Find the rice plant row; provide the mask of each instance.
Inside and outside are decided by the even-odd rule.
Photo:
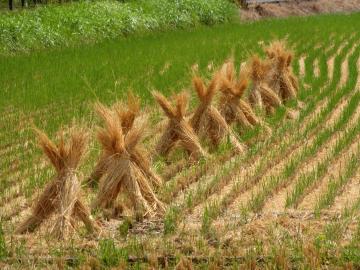
[[[253,174],[255,178],[254,178],[255,180],[261,178],[261,171],[263,171],[264,170],[255,169],[255,172],[257,172]],[[251,180],[251,177],[249,180],[248,178],[245,185],[247,186]],[[243,186],[240,184],[242,190],[246,190],[247,188]],[[230,198],[232,197],[228,195],[229,196],[224,196],[226,197],[226,201],[229,201],[229,197]],[[279,148],[283,151],[279,151],[282,153],[284,153],[283,148]],[[272,160],[271,158],[267,159],[264,158],[263,160]],[[262,166],[263,168],[267,168],[262,165],[259,166]],[[300,133],[299,137],[303,136]],[[299,140],[295,138],[295,140],[293,141],[295,141]],[[239,189],[239,187],[234,188],[237,189]],[[286,155],[286,151],[285,153],[284,157]],[[221,179],[222,179],[222,177],[218,177]],[[280,133],[280,137],[282,136]],[[291,142],[290,144],[287,145],[291,145]],[[272,150],[271,153],[273,153]],[[325,119],[320,119],[323,120]],[[231,169],[230,171],[232,172]],[[320,121],[319,122],[320,124]]]

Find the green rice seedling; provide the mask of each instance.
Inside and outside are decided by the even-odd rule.
[[[164,234],[167,235],[175,232],[176,228],[176,223],[178,222],[179,214],[179,209],[176,207],[169,207],[165,215],[164,220]]]
[[[255,211],[259,210],[263,204],[267,193],[267,197],[276,190],[276,188],[281,182],[289,184],[289,179],[293,178],[295,174],[297,168],[307,157],[312,156],[315,151],[314,148],[318,148],[319,146],[323,145],[326,140],[334,133],[332,132],[325,132],[326,136],[318,136],[319,140],[315,140],[315,143],[306,150],[293,159],[294,161],[289,163],[297,165],[290,165],[290,167],[286,167],[280,176],[266,182],[266,184],[263,188],[262,192],[259,193],[250,205],[251,209]],[[295,187],[294,196],[299,196],[300,190],[304,191],[305,187],[307,187],[326,172],[326,169],[332,160],[333,161],[343,151],[345,147],[349,145],[350,143],[360,131],[358,127],[360,125],[356,125],[355,128],[350,129],[348,132],[345,132],[344,136],[339,139],[339,143],[336,143],[333,149],[328,157],[323,161],[312,171],[307,176],[303,176],[299,182],[302,187],[301,189],[300,186]],[[343,115],[347,115],[347,119],[345,123],[342,117],[338,120],[338,123],[344,123],[341,127],[346,124],[349,119],[351,115],[347,113],[347,109],[343,113]],[[291,199],[287,200],[287,205],[291,204],[290,203]],[[350,101],[348,108],[352,108]],[[360,99],[356,102],[359,103]],[[335,129],[337,126],[335,123]],[[341,147],[337,146],[340,145]]]
[[[337,220],[333,220],[335,221],[326,224],[322,232],[322,235],[324,235],[326,240],[330,241],[337,242],[341,239],[341,237],[353,218],[355,214],[359,211],[360,207],[360,198],[358,198],[349,206],[345,207],[341,214],[341,219]]]
[[[210,205],[206,206],[202,217],[202,221],[201,232],[204,236],[209,237],[210,237],[213,232],[212,229],[211,224],[212,216],[219,211],[219,208],[217,203],[216,202],[212,202]]]
[[[1,260],[7,257],[8,256],[8,252],[5,240],[5,236],[3,228],[2,222],[0,219],[0,260]]]
[[[329,183],[325,192],[318,201],[315,207],[315,212],[317,216],[320,216],[320,211],[325,208],[330,206],[334,201],[336,196],[347,182],[351,180],[354,174],[355,173],[359,163],[357,156],[351,156],[351,157],[346,166],[345,170],[344,175],[340,175],[339,174],[338,179],[332,179]]]
[[[101,239],[99,243],[99,247],[98,254],[99,260],[107,267],[111,267],[118,266],[121,261],[126,262],[128,258],[128,253],[126,249],[119,248],[117,247],[112,239]]]
[[[125,238],[128,234],[130,228],[131,229],[133,225],[133,221],[129,218],[125,218],[123,222],[119,225],[118,230],[121,236],[121,237]]]
[[[329,134],[341,130],[346,124],[350,117],[355,111],[359,103],[359,98],[360,98],[359,94],[355,93],[344,110],[343,113],[335,124],[332,132],[326,132]],[[301,196],[307,187],[311,186],[315,180],[314,174],[313,177],[307,177],[299,181],[295,187],[291,194],[289,194],[287,200],[286,205],[288,206],[296,204],[301,200],[302,196]],[[348,146],[356,135],[358,131],[358,125],[350,129],[346,132],[344,137],[337,141],[332,151],[331,156],[339,156],[342,150]],[[324,167],[321,171],[324,172]],[[351,85],[349,88],[351,89]]]
[[[360,243],[360,219],[357,220],[357,224],[358,224],[354,235],[352,239],[352,243],[355,244],[355,245]]]

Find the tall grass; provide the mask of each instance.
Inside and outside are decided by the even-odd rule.
[[[140,0],[123,3],[111,0],[104,1],[85,1],[64,5],[53,5],[45,6],[23,12],[7,13],[0,14],[0,53],[5,53],[57,46],[66,46],[72,44],[94,42],[102,39],[111,38],[149,31],[193,27],[200,24],[211,25],[229,21],[233,14],[234,7],[226,0]]]

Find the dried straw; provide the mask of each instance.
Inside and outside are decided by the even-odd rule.
[[[257,125],[261,122],[254,112],[251,107],[243,98],[244,93],[248,86],[248,81],[246,71],[244,70],[241,71],[237,80],[234,69],[234,64],[232,60],[230,60],[224,64],[221,70],[222,79],[221,80],[220,90],[223,94],[220,99],[219,106],[221,108],[220,111],[227,123],[230,125],[234,122],[236,122],[247,128],[251,128]]]
[[[272,67],[269,73],[268,77],[268,81],[270,88],[274,90],[284,101],[291,99],[296,98],[298,89],[298,82],[296,78],[291,69],[292,53],[286,47],[286,43],[283,41],[273,41],[265,50]]]
[[[204,82],[200,77],[196,76],[193,79],[193,86],[196,91],[198,97],[200,101],[200,103],[196,109],[190,120],[191,125],[198,136],[209,137],[210,140],[213,146],[217,147],[224,138],[229,137],[231,143],[237,152],[243,152],[245,148],[238,140],[236,136],[232,130],[229,126],[224,118],[221,114],[212,104],[213,99],[215,94],[218,89],[221,76],[221,72],[215,74],[213,78],[207,87]]]
[[[262,61],[258,56],[254,56],[251,61],[250,76],[253,82],[252,87],[250,91],[249,99],[252,105],[253,106],[257,106],[261,109],[265,110],[269,114],[274,112],[275,108],[284,106],[281,98],[269,85],[269,74],[271,71],[271,66],[272,64],[270,60],[266,60]],[[285,107],[286,111],[286,116],[291,119],[296,118],[298,113],[293,112]]]
[[[188,95],[184,92],[181,93],[175,96],[175,103],[173,106],[168,99],[158,92],[154,91],[153,95],[155,99],[161,107],[168,118],[168,122],[164,132],[159,141],[156,148],[158,153],[163,156],[167,156],[173,147],[178,143],[185,149],[192,159],[197,160],[201,157],[206,156],[206,152],[202,148],[198,138],[193,129],[189,124],[185,118],[185,115],[188,102]]]
[[[99,114],[102,118],[105,124],[105,128],[100,128],[98,132],[98,139],[102,146],[104,155],[107,161],[106,166],[106,170],[100,179],[99,191],[93,207],[101,207],[105,208],[113,205],[113,204],[121,191],[128,196],[137,215],[148,216],[160,215],[164,214],[165,210],[163,203],[158,200],[150,184],[151,180],[144,172],[142,168],[147,166],[141,159],[135,160],[134,157],[139,157],[137,152],[138,146],[141,140],[144,129],[144,124],[139,127],[133,125],[126,134],[123,131],[122,124],[117,114],[112,110],[98,103],[96,107]]]
[[[266,109],[268,112],[272,110],[276,107],[281,106],[282,102],[280,98],[269,86],[267,81],[267,77],[271,68],[271,63],[268,61],[262,61],[259,57],[255,55],[251,60],[250,67],[250,76],[253,82],[252,87],[250,90],[249,100],[253,107],[257,106],[261,109]]]
[[[45,188],[34,208],[31,216],[24,221],[18,228],[16,232],[18,233],[33,232],[44,220],[49,218],[52,214],[56,214],[56,220],[53,229],[53,233],[59,238],[67,238],[77,219],[81,220],[86,226],[89,232],[93,232],[98,229],[91,217],[88,208],[80,201],[80,193],[81,187],[77,177],[76,169],[79,165],[80,161],[86,150],[87,138],[87,134],[84,129],[78,128],[72,128],[70,131],[70,138],[69,143],[65,143],[63,133],[58,144],[53,143],[42,131],[35,129],[39,139],[40,146],[45,154],[49,159],[51,163],[55,168],[57,173],[49,184]]]
[[[131,93],[128,96],[128,102],[127,106],[122,105],[124,104],[118,103],[114,104],[111,112],[105,107],[100,104],[96,104],[96,110],[103,119],[108,114],[114,113],[117,117],[122,129],[123,134],[127,134],[133,127],[136,119],[139,115],[140,111],[140,99],[136,96]],[[151,163],[146,152],[144,148],[138,145],[131,154],[131,159],[142,171],[150,181],[150,183],[156,187],[159,187],[163,182],[160,176],[155,173],[151,167]],[[102,153],[92,173],[89,178],[89,182],[98,182],[101,177],[105,172],[107,170],[106,166],[108,163],[108,154]]]

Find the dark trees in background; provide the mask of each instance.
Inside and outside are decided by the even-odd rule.
[[[9,9],[12,10],[13,10],[13,0],[9,0]]]

